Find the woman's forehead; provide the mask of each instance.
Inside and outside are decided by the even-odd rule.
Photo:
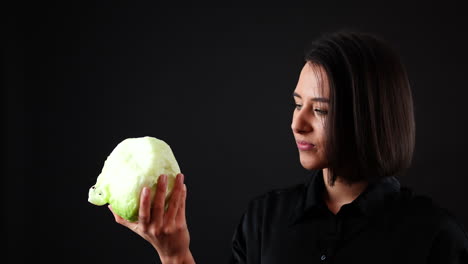
[[[304,66],[301,71],[298,83],[295,92],[302,97],[321,97],[328,98],[329,94],[329,87],[327,75],[325,71],[321,66],[307,62]]]

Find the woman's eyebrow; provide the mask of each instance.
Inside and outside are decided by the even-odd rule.
[[[321,97],[313,97],[315,98],[311,98],[310,100],[316,102],[318,102],[329,103],[329,99]],[[302,97],[298,94],[295,92],[293,92],[293,97],[297,97],[302,99]]]

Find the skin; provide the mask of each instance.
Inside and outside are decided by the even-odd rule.
[[[327,76],[322,68],[306,63],[301,71],[295,91],[294,99],[296,104],[293,115],[291,127],[295,139],[309,142],[315,144],[316,148],[307,151],[299,150],[300,163],[305,169],[312,170],[322,169],[326,187],[323,198],[331,212],[336,214],[344,204],[351,203],[367,187],[367,182],[361,182],[349,184],[342,180],[346,172],[340,173],[334,185],[330,186],[327,180],[328,176],[327,163],[323,149],[326,137],[324,127],[328,109],[327,103],[310,101],[315,97],[329,98],[329,89]],[[139,214],[139,221],[133,223],[129,222],[112,212],[116,222],[128,228],[145,239],[155,248],[159,255],[162,263],[196,263],[189,248],[190,238],[185,215],[185,208],[187,193],[187,189],[184,183],[184,174],[178,174],[167,211],[164,213],[164,195],[167,184],[167,179],[163,174],[159,179],[153,204],[151,204],[149,189],[145,188],[141,194]]]
[[[187,193],[187,189],[184,183],[184,175],[180,173],[176,176],[176,180],[169,203],[168,210],[164,212],[165,191],[167,186],[167,175],[160,175],[157,185],[157,189],[152,205],[150,197],[150,189],[146,187],[142,191],[140,199],[139,218],[137,222],[129,222],[113,212],[111,207],[109,207],[114,216],[116,222],[128,228],[142,237],[150,243],[155,248],[159,255],[161,262],[165,264],[180,263],[195,263],[189,247],[190,239],[189,233],[186,221],[185,210]]]
[[[299,150],[299,154],[301,165],[308,170],[317,170],[322,169],[326,190],[323,197],[329,209],[332,213],[337,214],[342,206],[351,202],[358,197],[367,186],[369,184],[365,181],[349,184],[344,181],[345,171],[339,173],[337,180],[332,187],[328,182],[328,175],[327,162],[325,157],[324,148],[326,138],[325,129],[325,122],[327,117],[328,107],[328,103],[314,101],[311,99],[319,97],[329,99],[329,91],[328,78],[326,73],[321,67],[306,63],[302,69],[300,75],[297,85],[294,91],[294,99],[296,106],[294,110],[291,127],[295,139],[315,144],[316,147],[310,150]]]

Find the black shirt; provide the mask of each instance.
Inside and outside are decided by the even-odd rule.
[[[352,203],[343,205],[336,215],[330,212],[322,198],[324,187],[322,170],[317,170],[312,173],[309,182],[284,189],[274,190],[253,199],[244,213],[232,239],[232,250],[229,263],[347,263],[413,263],[460,263],[468,264],[468,237],[462,226],[445,209],[436,206],[428,197],[414,195],[410,189],[401,186],[396,177],[386,177],[368,186]]]

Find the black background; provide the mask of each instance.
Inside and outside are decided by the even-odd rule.
[[[466,63],[468,59],[465,10],[459,5],[444,1],[442,5],[388,2],[316,2],[310,7],[265,6],[236,8],[168,7],[157,4],[119,3],[112,1],[96,1],[96,3],[18,5],[3,9],[6,26],[4,30],[2,104],[6,127],[3,138],[6,160],[2,181],[2,201],[3,237],[7,238],[7,257],[11,263],[20,263],[26,258],[64,263],[152,263],[159,261],[156,253],[148,243],[124,227],[117,224],[106,207],[97,207],[87,202],[88,188],[94,184],[107,156],[120,141],[128,137],[153,136],[169,142],[185,176],[188,188],[187,219],[191,236],[191,250],[198,263],[220,263],[228,257],[232,233],[250,199],[271,189],[289,186],[305,180],[308,173],[300,164],[290,127],[292,114],[291,97],[303,64],[303,52],[311,40],[323,33],[345,27],[375,33],[385,38],[399,53],[408,71],[413,91],[417,130],[416,148],[412,167],[401,181],[419,193],[431,196],[442,206],[450,210],[464,225],[468,227],[466,166],[468,149]]]

